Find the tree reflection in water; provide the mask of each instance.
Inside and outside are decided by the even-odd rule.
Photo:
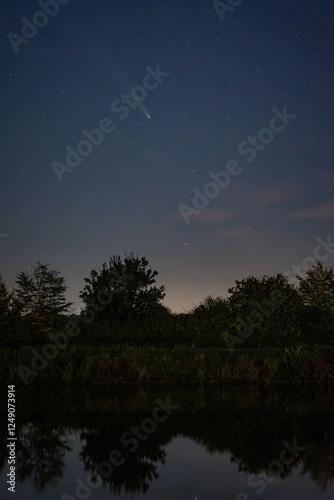
[[[36,424],[29,423],[23,426],[20,430],[17,443],[17,465],[16,472],[18,481],[23,481],[28,478],[32,480],[34,485],[38,491],[43,490],[46,484],[50,482],[54,479],[62,476],[62,472],[64,465],[64,459],[65,453],[71,449],[68,443],[67,433],[66,429],[55,428],[50,422],[45,422]]]
[[[117,433],[117,425],[114,432],[110,435],[110,430],[104,429],[98,432],[94,431],[86,431],[80,437],[86,441],[79,458],[84,462],[86,471],[90,471],[93,479],[98,473],[94,464],[101,464],[104,462],[110,462],[109,457],[114,448],[122,452],[122,456],[125,459],[123,465],[115,466],[109,478],[100,475],[104,485],[109,484],[110,490],[113,494],[120,494],[123,488],[126,492],[135,493],[145,493],[148,489],[151,482],[159,477],[156,469],[158,463],[164,464],[166,460],[166,453],[164,449],[153,436],[149,436],[146,442],[141,443],[137,451],[132,453],[125,449],[119,442],[119,436],[122,434],[121,427],[118,427],[121,433]]]
[[[333,394],[300,393],[288,395],[274,392],[264,395],[257,389],[234,389],[230,391],[219,389],[177,389],[173,391],[143,390],[133,393],[113,394],[109,388],[81,389],[67,389],[51,396],[45,404],[45,398],[31,392],[27,398],[18,396],[17,443],[17,480],[31,479],[38,491],[42,489],[50,482],[63,475],[65,454],[71,449],[71,435],[77,431],[81,449],[78,458],[88,473],[115,494],[125,491],[131,493],[145,493],[152,482],[158,478],[158,466],[166,462],[166,445],[178,437],[185,437],[198,443],[209,453],[229,453],[231,462],[238,463],[239,470],[249,474],[271,474],[268,465],[274,460],[278,460],[285,441],[292,444],[293,440],[306,449],[289,465],[284,465],[280,475],[283,480],[291,474],[293,469],[298,465],[302,475],[307,475],[325,492],[334,477],[334,425]],[[121,436],[133,426],[138,426],[145,419],[151,416],[155,398],[162,398],[168,394],[173,402],[180,404],[179,409],[164,422],[158,425],[156,431],[140,442],[138,448],[133,452],[121,442]],[[118,450],[125,459],[124,464],[114,467],[110,477],[101,476],[95,465],[109,461],[110,452]],[[7,432],[6,414],[0,413],[0,466],[2,470],[7,460],[6,437]]]

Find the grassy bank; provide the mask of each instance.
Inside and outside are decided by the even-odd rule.
[[[122,345],[92,347],[88,346],[70,345],[63,349],[59,349],[54,359],[47,361],[41,357],[37,360],[36,352],[43,353],[41,346],[29,347],[14,349],[7,347],[1,349],[0,360],[0,379],[2,383],[12,383],[25,387],[24,382],[18,370],[19,366],[29,385],[67,384],[73,383],[114,384],[238,384],[256,384],[265,385],[293,384],[297,385],[315,383],[324,386],[334,386],[334,348],[323,346],[313,349],[303,346],[288,349],[275,347],[259,349],[238,349],[232,353],[226,349],[212,347],[204,349],[188,347],[182,345],[169,348],[151,346],[141,347]]]

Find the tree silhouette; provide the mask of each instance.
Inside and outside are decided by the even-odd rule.
[[[334,267],[326,268],[321,261],[317,260],[310,270],[306,272],[305,279],[298,275],[299,285],[298,292],[304,305],[303,322],[303,331],[309,336],[313,338],[329,338],[334,336],[333,322],[334,318]]]
[[[0,325],[2,326],[6,324],[11,316],[11,302],[12,294],[10,294],[4,281],[1,275],[0,276]]]
[[[287,277],[280,273],[274,276],[268,276],[258,277],[250,276],[240,281],[236,280],[236,286],[228,290],[230,296],[228,299],[228,303],[231,309],[232,316],[241,320],[261,335],[266,333],[279,335],[296,332],[298,327],[297,318],[297,313],[300,307],[300,298],[296,289],[293,285],[289,284]]]
[[[302,278],[301,276],[297,275],[299,282],[299,293],[305,305],[315,307],[320,310],[325,311],[334,311],[334,267],[326,268],[321,261],[317,260],[310,270],[306,271],[306,277]]]
[[[67,287],[64,278],[60,276],[60,272],[55,270],[49,270],[49,264],[42,264],[39,260],[32,268],[31,272],[25,271],[21,271],[17,276],[15,294],[15,300],[16,306],[22,317],[30,321],[35,330],[44,332],[50,330],[52,326],[56,326],[61,320],[61,315],[69,311],[72,303],[66,301],[65,294]]]
[[[111,257],[108,264],[103,263],[101,268],[91,270],[90,278],[85,278],[86,285],[80,295],[80,297],[86,305],[86,314],[91,313],[98,320],[112,319],[114,318],[123,319],[144,314],[153,310],[159,305],[165,295],[165,286],[158,287],[154,285],[156,282],[155,278],[159,273],[151,268],[145,256],[141,258],[130,253],[123,260],[118,255]]]

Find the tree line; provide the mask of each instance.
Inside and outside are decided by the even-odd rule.
[[[93,340],[124,341],[193,341],[201,343],[217,343],[232,348],[268,339],[284,340],[288,343],[306,339],[331,343],[334,339],[334,267],[327,268],[318,259],[304,276],[297,276],[298,283],[293,286],[281,272],[273,276],[249,277],[236,281],[234,286],[228,289],[228,296],[215,298],[209,295],[202,302],[187,313],[173,313],[162,303],[165,296],[165,286],[156,284],[157,271],[152,269],[147,259],[131,253],[122,258],[118,255],[113,256],[99,267],[92,269],[88,277],[84,278],[85,284],[79,295],[84,305],[80,315],[75,318],[82,326],[81,342],[85,341],[85,335]],[[18,272],[13,290],[9,290],[4,280],[0,274],[0,333],[2,342],[8,334],[12,338],[24,330],[31,341],[63,327],[69,316],[75,317],[72,311],[73,303],[66,300],[67,285],[62,273],[39,261],[29,269]]]

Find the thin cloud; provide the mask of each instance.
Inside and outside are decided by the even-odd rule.
[[[261,232],[252,228],[251,225],[247,227],[227,228],[222,228],[216,231],[215,234],[217,237],[226,239],[231,240],[246,240],[249,242],[261,243],[268,242],[268,238],[271,239],[271,236],[264,232]]]
[[[301,210],[290,214],[290,218],[299,219],[334,219],[334,201],[327,203],[310,208]]]
[[[222,190],[220,194],[213,200],[209,204],[205,209],[199,210],[199,213],[191,213],[189,218],[192,223],[199,222],[228,222],[233,221],[239,218],[249,216],[259,210],[261,210],[262,216],[266,211],[270,211],[271,215],[273,209],[277,210],[277,206],[288,203],[286,202],[296,199],[296,192],[293,185],[282,185],[271,187],[267,189],[243,190],[242,186],[232,190]],[[219,196],[224,197],[224,204],[229,207],[210,208],[210,204],[219,202]],[[184,220],[180,211],[171,214],[173,218],[180,220]],[[188,204],[190,208],[196,210],[190,201]]]
[[[236,201],[243,205],[264,206],[268,206],[284,202],[295,197],[295,193],[293,190],[292,186],[278,186],[273,188],[254,190],[246,192],[240,189],[240,192],[234,195],[235,202]]]
[[[324,172],[320,172],[319,175],[322,180],[328,181],[334,183],[334,173]]]
[[[234,220],[239,217],[243,213],[239,210],[233,209],[225,209],[207,208],[202,210],[197,214],[191,215],[190,220],[193,223],[197,222],[230,221]],[[184,220],[180,212],[173,213],[174,218],[176,218],[180,220]]]
[[[207,222],[216,221],[231,221],[239,217],[242,213],[238,210],[230,209],[204,209],[197,215],[192,219],[195,220]]]

